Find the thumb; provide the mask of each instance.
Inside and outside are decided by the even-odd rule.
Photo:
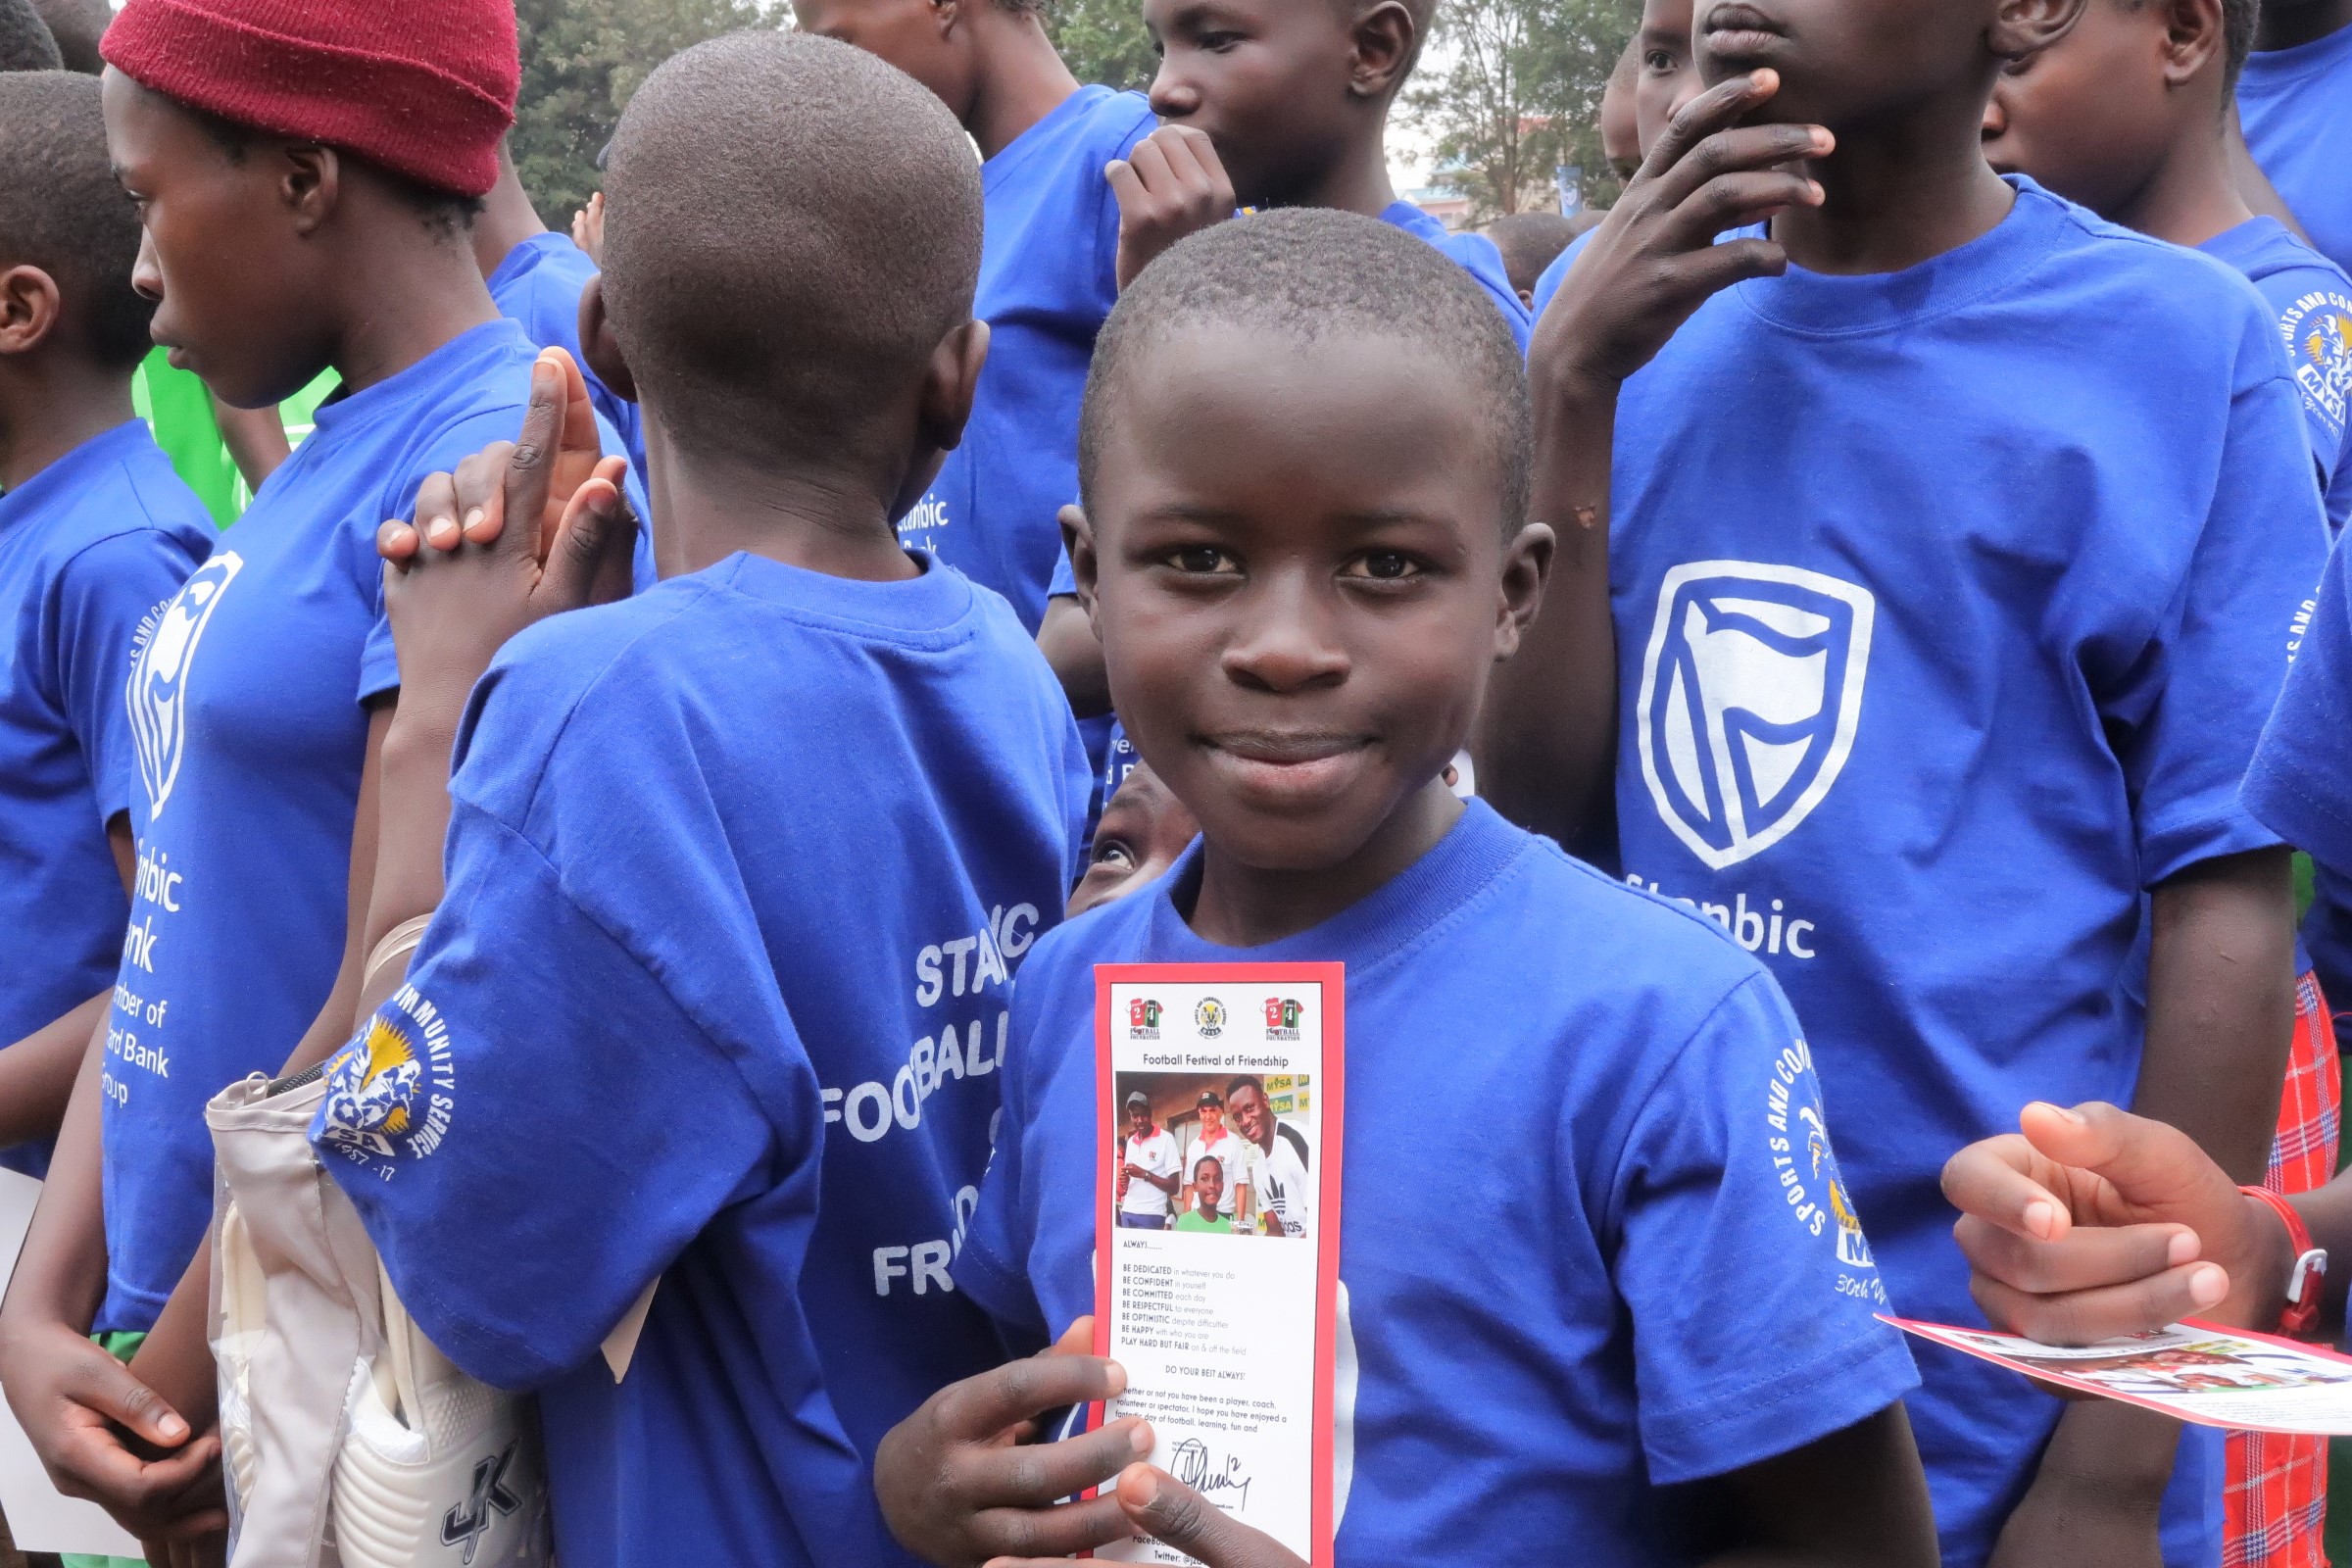
[[[1303,1560],[1261,1532],[1240,1524],[1197,1492],[1148,1464],[1138,1462],[1122,1473],[1115,1490],[1122,1510],[1137,1529],[1196,1559],[1206,1568],[1307,1568]]]
[[[579,608],[595,602],[598,580],[612,552],[633,541],[633,526],[614,475],[601,469],[574,492],[565,506],[534,598],[545,614]],[[626,467],[624,460],[611,460],[612,468]]]
[[[158,1394],[112,1357],[101,1352],[82,1364],[81,1373],[68,1393],[73,1400],[118,1424],[158,1448],[176,1448],[187,1441],[191,1434],[188,1423]]]
[[[2021,1114],[2021,1129],[2034,1149],[2057,1163],[2086,1170],[2104,1179],[2123,1202],[2135,1209],[2174,1213],[2221,1200],[2234,1202],[2235,1184],[2188,1135],[2166,1123],[2133,1114],[2108,1103],[2092,1102],[2069,1109],[2045,1102],[2030,1103]]]

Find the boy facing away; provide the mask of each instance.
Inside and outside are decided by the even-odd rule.
[[[988,332],[971,318],[982,195],[960,129],[932,97],[865,53],[823,39],[748,31],[687,50],[649,76],[615,132],[607,178],[606,270],[586,335],[609,331],[646,421],[664,583],[636,598],[532,626],[471,681],[503,637],[546,612],[511,499],[504,545],[460,544],[460,518],[500,505],[478,463],[427,491],[389,594],[405,677],[383,840],[370,936],[439,904],[405,979],[332,1065],[315,1144],[360,1210],[418,1326],[463,1368],[495,1384],[540,1391],[558,1538],[566,1563],[898,1561],[874,1508],[867,1460],[884,1432],[941,1384],[1002,1358],[996,1329],[948,1276],[985,1165],[1007,1037],[1007,983],[1074,878],[1087,774],[1066,707],[1026,633],[997,598],[900,545],[894,527],[959,434]],[[618,1386],[597,1347],[651,1291],[641,1344]],[[575,519],[616,506],[603,469],[570,503]],[[549,549],[550,576],[573,559],[569,525]],[[430,769],[457,745],[446,798]]]
[[[138,779],[125,688],[141,628],[212,547],[211,520],[131,412],[130,380],[147,349],[151,307],[130,285],[139,243],[138,219],[112,180],[96,79],[55,72],[0,74],[0,929],[10,932],[11,956],[0,971],[0,1163],[38,1175],[112,988],[137,869],[128,810]]]
[[[2244,1180],[2262,1173],[2295,1009],[2287,851],[2236,803],[2236,785],[2284,671],[2292,628],[2325,556],[2325,532],[2292,378],[2261,300],[2217,263],[2117,228],[1983,161],[1980,124],[1996,75],[2079,21],[2081,0],[1703,0],[1696,12],[1700,74],[1754,83],[1760,122],[1817,122],[1807,199],[1717,246],[1718,215],[1666,205],[1654,163],[1596,235],[1539,333],[1565,351],[1539,379],[1538,416],[1595,431],[1546,475],[1544,511],[1580,524],[1572,592],[1595,596],[1604,574],[1623,661],[1613,667],[1579,616],[1548,622],[1504,679],[1481,777],[1530,819],[1568,833],[1584,825],[1595,760],[1613,764],[1618,840],[1628,880],[1704,910],[1772,966],[1809,1027],[1859,1205],[1900,1312],[1964,1322],[1974,1315],[1936,1177],[1950,1150],[1991,1132],[2037,1093],[2132,1101],[2178,1119]],[[2126,1409],[2059,1406],[2009,1377],[1938,1356],[1912,1405],[1949,1565],[2051,1563],[2085,1538],[2152,1561],[2161,1529],[2167,1563],[2214,1562],[2222,1515],[2218,1444]],[[1740,270],[1649,359],[1661,294]]]
[[[956,1283],[1029,1340],[1061,1335],[1093,1309],[1094,966],[1100,962],[1343,960],[1350,1031],[1339,1356],[1359,1378],[1339,1415],[1339,1561],[1709,1563],[1774,1547],[1807,1563],[1932,1563],[1932,1525],[1899,1401],[1915,1374],[1884,1324],[1867,1244],[1829,1216],[1844,1207],[1803,1041],[1769,976],[1707,923],[1586,868],[1444,783],[1496,662],[1510,656],[1539,602],[1552,536],[1524,520],[1530,437],[1518,349],[1504,323],[1458,269],[1397,230],[1350,214],[1289,211],[1214,227],[1174,249],[1124,295],[1098,349],[1082,441],[1087,510],[1072,525],[1081,589],[1103,637],[1112,690],[1147,760],[1203,831],[1165,878],[1047,937],[1023,970],[997,1152],[956,1268]],[[1052,1505],[1152,1448],[1136,1421],[1043,1447],[1007,1447],[1002,1435],[1050,1408],[1116,1389],[1115,1365],[1070,1354],[1018,1363],[943,1392],[886,1444],[876,1479],[899,1538],[935,1564],[1048,1557],[1147,1531],[1221,1568],[1296,1561],[1151,1471],[1091,1501]],[[1429,1246],[1476,1214],[1476,1249]]]

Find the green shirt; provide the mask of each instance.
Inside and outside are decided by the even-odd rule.
[[[1205,1218],[1196,1209],[1184,1213],[1177,1218],[1173,1228],[1178,1231],[1232,1233],[1232,1215],[1220,1212],[1214,1219]]]
[[[251,492],[221,437],[209,391],[194,373],[170,366],[166,350],[158,346],[142,364],[133,382],[134,412],[151,423],[155,438],[181,478],[205,505],[220,527],[228,527],[251,500]],[[339,377],[330,368],[279,407],[291,446],[299,446],[313,426],[316,409],[339,384]]]

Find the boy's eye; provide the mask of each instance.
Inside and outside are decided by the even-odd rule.
[[[1343,575],[1373,579],[1379,581],[1401,581],[1422,573],[1421,565],[1409,556],[1396,551],[1372,551],[1351,562]]]
[[[1213,574],[1222,575],[1239,574],[1241,565],[1237,559],[1218,547],[1207,545],[1181,546],[1167,554],[1166,563],[1180,571],[1190,574]]]
[[[1208,52],[1217,53],[1226,52],[1242,41],[1242,35],[1235,32],[1218,31],[1201,34],[1198,41],[1200,48]]]
[[[1114,840],[1099,840],[1095,848],[1092,863],[1098,865],[1107,865],[1122,869],[1132,869],[1136,862],[1132,850],[1122,842]]]
[[[1677,69],[1677,61],[1671,53],[1662,49],[1648,51],[1644,57],[1644,63],[1647,69],[1658,74],[1670,74]]]

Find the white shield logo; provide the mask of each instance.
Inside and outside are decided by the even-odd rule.
[[[1703,863],[1718,871],[1754,856],[1790,834],[1828,795],[1849,755],[1860,720],[1875,611],[1874,596],[1854,584],[1800,568],[1721,560],[1681,565],[1665,574],[1644,663],[1635,723],[1644,779],[1663,821]]]
[[[195,652],[226,587],[242,568],[241,558],[231,551],[214,555],[187,579],[179,592],[164,609],[153,632],[135,654],[126,692],[128,718],[152,818],[159,816],[177,777],[184,753],[187,682]]]

